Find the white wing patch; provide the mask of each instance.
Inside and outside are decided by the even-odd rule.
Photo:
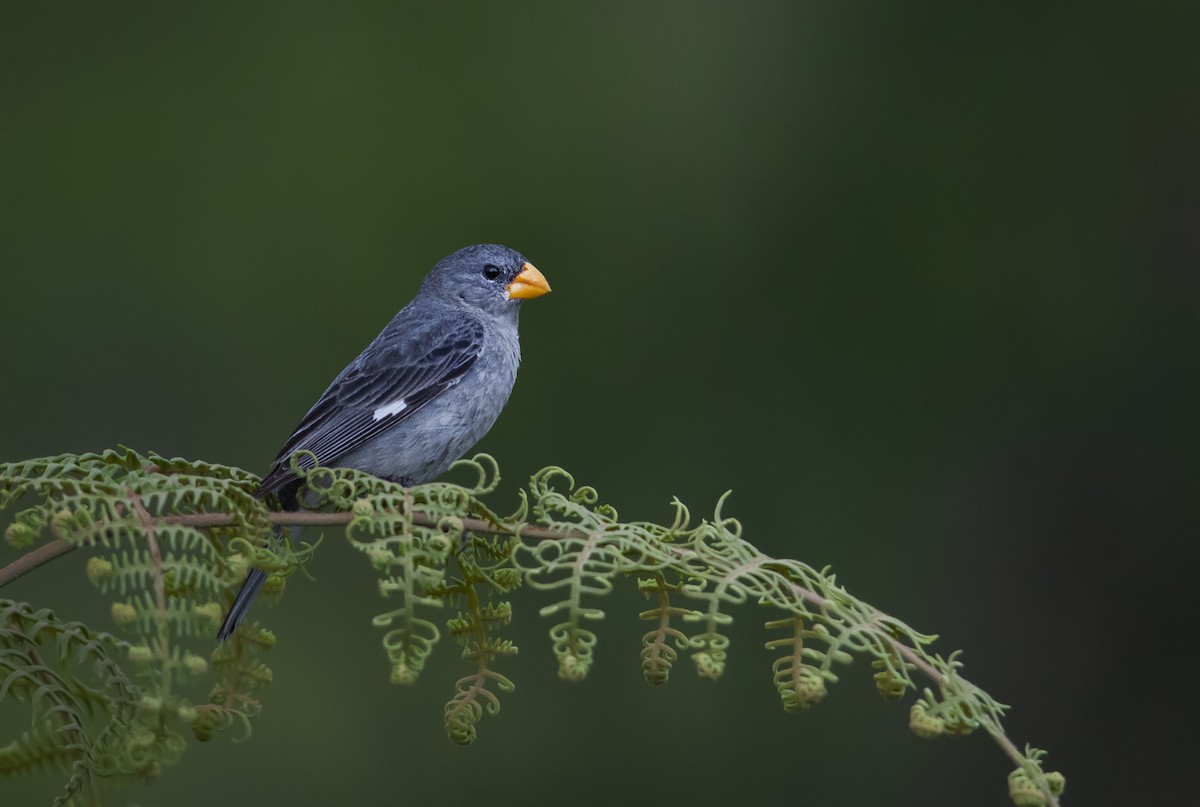
[[[373,420],[378,421],[391,416],[398,414],[408,407],[404,398],[384,405],[376,409],[373,414]]]

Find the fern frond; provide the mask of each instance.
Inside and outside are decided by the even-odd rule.
[[[828,569],[767,556],[744,539],[740,522],[723,514],[728,494],[719,498],[711,518],[694,523],[686,506],[674,499],[671,523],[621,522],[617,511],[559,467],[535,473],[512,515],[502,518],[482,501],[500,482],[496,462],[483,454],[456,466],[474,479],[468,486],[440,482],[408,488],[355,471],[319,467],[314,456],[300,451],[291,462],[306,486],[300,500],[311,513],[271,513],[254,495],[257,477],[237,469],[122,450],[0,464],[0,509],[21,506],[5,533],[10,544],[21,549],[44,537],[57,541],[0,570],[4,582],[73,547],[103,547],[108,554],[87,559],[87,575],[103,592],[120,595],[111,615],[130,640],[120,640],[21,604],[0,601],[0,694],[29,702],[36,729],[4,746],[13,767],[66,766],[71,774],[60,802],[101,775],[154,776],[183,751],[182,725],[201,741],[237,725],[248,731],[261,706],[257,695],[274,677],[258,656],[274,643],[274,634],[250,622],[206,658],[187,642],[207,641],[250,564],[270,572],[270,589],[309,559],[314,546],[274,541],[275,524],[344,524],[347,539],[378,570],[380,591],[395,607],[375,617],[395,683],[414,682],[441,635],[428,609],[455,608],[445,626],[472,672],[458,680],[444,713],[446,732],[456,743],[473,741],[481,716],[499,712],[499,694],[514,687],[494,666],[518,649],[500,633],[513,617],[508,595],[523,582],[551,599],[539,612],[554,622],[549,631],[561,678],[579,681],[592,664],[598,635],[590,628],[605,615],[595,603],[621,579],[633,575],[654,606],[639,615],[654,627],[641,638],[643,675],[654,685],[666,682],[681,649],[689,649],[699,675],[716,680],[726,668],[734,607],[756,605],[772,612],[773,681],[786,711],[815,705],[838,679],[834,669],[857,655],[871,661],[877,690],[891,700],[918,689],[917,676],[930,682],[910,709],[910,726],[921,737],[963,734],[982,727],[1018,766],[1008,781],[1013,800],[1022,805],[1057,805],[1063,779],[1042,769],[1042,751],[1019,751],[1003,732],[1005,706],[963,678],[957,652],[943,658],[929,649],[935,640],[849,594]],[[207,676],[213,681],[206,703],[196,706],[188,690]],[[88,718],[103,725],[89,735]]]
[[[683,632],[671,626],[671,617],[694,618],[699,614],[692,610],[671,606],[669,596],[682,590],[682,584],[669,584],[662,572],[657,572],[654,577],[638,581],[639,588],[645,596],[657,599],[656,607],[639,613],[641,619],[657,622],[656,628],[642,636],[643,649],[641,654],[643,674],[647,681],[656,686],[667,682],[672,667],[678,656],[677,650],[688,647],[688,638]]]
[[[77,749],[65,747],[58,733],[50,722],[42,722],[34,728],[23,732],[15,739],[0,747],[0,774],[9,775],[28,773],[50,768],[68,772],[79,756]]]
[[[765,646],[768,650],[779,649],[787,651],[773,663],[774,682],[781,699],[784,710],[789,712],[806,709],[820,702],[826,694],[826,677],[836,680],[832,675],[804,661],[807,652],[811,654],[813,649],[805,647],[805,638],[820,638],[821,635],[806,629],[803,616],[794,615],[788,619],[769,621],[765,624],[768,629],[788,629],[792,634],[787,638],[768,641]]]
[[[500,711],[499,698],[489,685],[502,692],[510,692],[516,687],[509,678],[493,670],[496,659],[517,654],[518,648],[508,639],[487,635],[509,624],[513,612],[509,602],[487,602],[479,597],[477,587],[488,586],[488,578],[475,561],[474,553],[468,549],[453,556],[461,575],[457,580],[465,609],[447,622],[447,630],[462,647],[462,659],[475,665],[474,673],[456,682],[456,694],[445,706],[444,722],[448,737],[457,744],[464,745],[473,742],[477,734],[476,724],[484,713],[495,715]]]

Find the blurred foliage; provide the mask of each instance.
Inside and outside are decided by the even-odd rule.
[[[118,639],[77,622],[62,622],[51,611],[11,600],[0,600],[0,669],[7,669],[0,694],[31,702],[33,729],[0,750],[0,773],[13,774],[50,764],[65,768],[72,774],[56,806],[78,796],[82,803],[99,804],[96,779],[122,776],[151,781],[187,747],[181,726],[203,741],[236,724],[249,735],[250,721],[261,709],[254,692],[270,681],[273,673],[254,656],[274,644],[274,635],[253,624],[242,628],[232,640],[212,649],[212,639],[232,596],[252,564],[271,573],[277,582],[310,556],[311,548],[296,553],[269,540],[272,530],[254,494],[259,478],[236,468],[119,450],[99,454],[71,455],[0,464],[0,509],[22,504],[5,531],[6,542],[21,550],[47,537],[67,547],[98,547],[105,553],[87,558],[87,576],[102,593],[121,597],[111,603],[111,619],[129,639]],[[198,513],[224,518],[225,523],[201,528],[185,520]],[[192,699],[201,687],[209,691],[201,704]],[[263,587],[270,593],[282,589],[277,584]]]

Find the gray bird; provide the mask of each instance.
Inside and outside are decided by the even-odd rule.
[[[519,362],[518,318],[521,302],[550,292],[546,278],[520,254],[501,245],[475,245],[459,250],[438,263],[426,276],[416,297],[396,315],[370,345],[338,375],[299,424],[257,489],[256,496],[277,495],[284,509],[295,510],[301,483],[290,466],[296,451],[312,451],[321,465],[357,469],[408,486],[428,482],[442,473],[486,434],[501,412],[514,385]],[[252,568],[217,634],[220,642],[236,631],[267,576],[262,570]]]

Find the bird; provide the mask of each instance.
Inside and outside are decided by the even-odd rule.
[[[275,494],[284,510],[297,510],[303,480],[297,476],[290,460],[297,451],[310,451],[321,466],[357,469],[408,487],[434,480],[484,436],[501,414],[514,385],[520,358],[518,323],[521,304],[551,291],[545,276],[521,254],[500,244],[480,244],[462,248],[439,261],[426,275],[416,295],[362,352],[342,370],[299,423],[254,492],[258,499]],[[220,643],[237,631],[268,575],[252,567],[216,635]]]

